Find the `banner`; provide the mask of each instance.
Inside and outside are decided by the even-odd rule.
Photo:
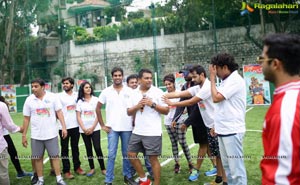
[[[183,73],[180,73],[176,72],[175,75],[175,84],[176,90],[181,91],[182,86],[186,83],[186,82],[183,76]]]
[[[17,112],[16,97],[16,86],[14,85],[2,85],[1,88],[1,96],[3,96],[4,97],[6,102],[8,103],[9,111],[10,112]]]
[[[76,85],[77,85],[77,89],[79,89],[79,88],[81,84],[81,83],[86,82],[87,82],[91,83],[91,79],[78,79]]]
[[[51,87],[51,82],[47,82],[46,84],[45,82],[45,91],[50,92],[51,92],[52,88],[51,89],[52,85]]]
[[[256,65],[252,64],[254,65],[244,65],[243,68],[243,73],[244,79],[246,83],[247,93],[247,105],[269,105],[271,102],[270,90],[270,86],[268,81],[264,80],[264,76],[262,72],[262,68],[261,65]]]

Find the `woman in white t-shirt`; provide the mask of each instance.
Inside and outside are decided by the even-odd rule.
[[[178,141],[181,146],[184,152],[186,158],[189,164],[189,166],[193,166],[190,153],[189,148],[186,141],[186,134],[185,130],[184,132],[180,129],[181,127],[182,122],[173,122],[173,118],[176,110],[176,106],[169,106],[169,111],[168,115],[165,116],[164,123],[170,139],[172,146],[172,151],[175,162],[174,171],[175,173],[179,173],[180,171],[179,159],[178,148]],[[166,87],[167,91],[167,93],[174,92],[175,92],[175,78],[173,74],[169,74],[164,77],[163,81]],[[170,99],[170,101],[175,102],[179,101],[179,98],[173,98],[175,99]]]
[[[78,131],[80,132],[85,144],[87,156],[90,168],[90,170],[87,174],[87,176],[93,176],[95,172],[94,165],[94,161],[92,145],[93,144],[101,170],[102,170],[102,174],[106,175],[106,171],[100,141],[100,126],[95,112],[96,106],[98,102],[98,98],[94,96],[93,89],[89,82],[83,82],[80,86],[78,94],[76,109],[76,113],[78,122],[80,126]]]

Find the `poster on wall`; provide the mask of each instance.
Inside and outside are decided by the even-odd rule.
[[[183,73],[180,73],[176,72],[175,75],[175,84],[176,90],[181,91],[182,86],[185,84],[185,80],[183,76]]]
[[[50,92],[51,92],[51,87],[52,87],[50,82],[46,82],[48,83],[45,83],[45,91]]]
[[[243,71],[244,79],[246,83],[247,95],[247,105],[268,105],[271,103],[270,86],[268,81],[264,80],[264,76],[262,72],[262,68],[261,65],[257,65],[253,64],[254,65],[244,65],[243,67]]]
[[[86,82],[87,82],[91,83],[91,79],[78,79],[76,85],[77,85],[77,89],[79,89],[79,88],[81,84],[81,83]]]
[[[3,96],[8,104],[9,110],[9,112],[15,112],[17,111],[16,94],[16,86],[14,85],[2,85],[1,88],[1,96]]]

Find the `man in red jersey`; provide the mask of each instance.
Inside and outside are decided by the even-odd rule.
[[[266,115],[262,134],[264,150],[264,155],[261,162],[262,178],[262,185],[266,184],[270,185],[275,184],[293,185],[300,184],[300,35],[284,34],[274,34],[267,36],[264,40],[264,46],[262,56],[258,57],[257,62],[262,65],[262,68],[265,79],[275,84],[274,99]]]

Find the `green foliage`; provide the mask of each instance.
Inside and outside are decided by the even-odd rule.
[[[142,11],[139,11],[135,12],[129,12],[128,15],[128,20],[130,21],[134,19],[139,19],[144,17],[144,12]]]
[[[134,59],[135,64],[134,67],[136,73],[137,73],[143,68],[143,64],[140,57],[138,56],[137,55]]]
[[[182,22],[178,17],[174,15],[171,15],[167,17],[164,22],[164,30],[165,34],[167,34],[182,33],[183,31],[183,24]]]
[[[74,0],[66,0],[66,3],[73,4],[74,2]]]
[[[95,27],[93,30],[94,34],[97,38],[98,40],[103,41],[112,41],[117,39],[117,37],[118,27],[114,25],[113,27],[107,26]]]
[[[75,72],[74,77],[76,77],[78,79],[91,79],[92,85],[94,86],[96,82],[97,84],[99,81],[99,79],[97,75],[93,73],[91,73],[85,68],[84,67],[83,63],[80,64],[80,69]]]
[[[96,37],[89,34],[86,30],[87,29],[77,26],[71,29],[73,32],[75,36],[74,41],[76,45],[80,45],[92,43],[99,42],[99,41]]]
[[[108,17],[108,23],[111,22],[111,17],[115,17],[116,21],[122,21],[126,12],[126,10],[125,10],[123,5],[121,4],[120,0],[108,0],[108,2],[112,5],[110,6],[105,8],[104,11],[105,15]],[[130,1],[132,0],[127,0]]]
[[[123,21],[119,31],[120,37],[120,39],[126,39],[135,38],[152,36],[153,34],[153,25],[152,21],[148,18],[144,19],[135,19],[131,21],[133,22]],[[157,25],[157,30],[160,30],[160,25]]]
[[[55,68],[54,67],[53,74],[56,75],[63,77],[64,73],[64,63],[63,62],[59,63]]]

